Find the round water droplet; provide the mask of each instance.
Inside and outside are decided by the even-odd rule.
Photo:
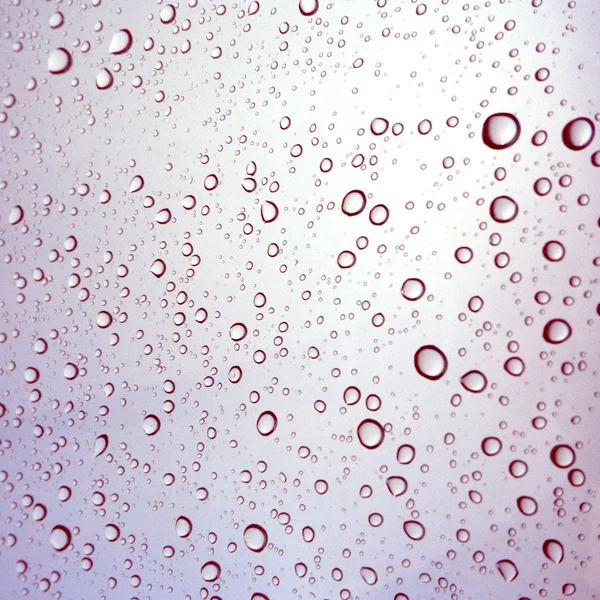
[[[546,557],[551,561],[556,564],[558,564],[562,562],[564,558],[564,548],[562,544],[557,540],[553,539],[547,539],[543,544],[543,552]]]
[[[209,561],[204,564],[201,568],[201,576],[204,581],[209,582],[213,582],[219,579],[221,571],[220,565],[214,561]]]
[[[60,552],[64,551],[68,547],[71,542],[71,534],[70,530],[66,527],[62,525],[59,525],[54,527],[51,531],[50,536],[50,542],[52,546],[56,551]]]
[[[210,174],[205,178],[204,182],[204,186],[207,191],[211,191],[215,189],[217,186],[219,182],[217,176],[214,174]]]
[[[403,527],[404,531],[409,538],[416,541],[421,540],[425,537],[426,530],[424,526],[418,521],[414,520],[404,521]]]
[[[263,551],[268,542],[268,536],[266,530],[258,524],[252,524],[245,528],[243,537],[246,547],[252,551],[257,553]]]
[[[161,210],[155,215],[155,221],[159,224],[166,224],[170,221],[172,216],[170,210],[167,208],[165,208]]]
[[[338,256],[337,261],[338,267],[345,269],[350,268],[354,266],[356,262],[356,255],[352,251],[346,250],[341,252]]]
[[[246,337],[247,333],[247,327],[243,323],[237,322],[239,323],[235,323],[230,327],[229,332],[230,337],[232,340],[237,342],[242,340]]]
[[[570,338],[572,334],[572,329],[569,323],[562,319],[552,319],[545,324],[543,331],[543,337],[546,342],[553,344],[559,344],[564,342]]]
[[[350,191],[344,196],[341,207],[344,214],[351,216],[355,216],[361,213],[366,206],[366,197],[363,191],[354,189]]]
[[[48,69],[51,74],[62,74],[67,72],[70,68],[72,64],[72,58],[70,53],[65,48],[57,48],[51,52],[48,58]]]
[[[543,248],[543,257],[552,262],[557,262],[561,261],[564,257],[566,253],[565,248],[561,242],[553,240],[546,243]]]
[[[373,119],[370,125],[370,129],[373,134],[377,136],[383,135],[387,130],[389,126],[389,121],[382,117],[378,117]]]
[[[259,433],[263,436],[268,436],[272,434],[275,430],[277,426],[278,422],[276,415],[270,411],[264,411],[258,418],[256,426]]]
[[[584,149],[592,143],[595,133],[595,127],[593,122],[589,119],[585,117],[580,117],[571,121],[564,126],[562,133],[562,140],[565,146],[571,150],[575,151],[579,151]]]
[[[482,442],[481,447],[483,452],[488,456],[494,456],[498,454],[502,449],[502,444],[501,440],[496,437],[486,437]]]
[[[106,539],[110,542],[114,542],[118,540],[120,536],[120,529],[117,525],[113,524],[107,524],[105,528],[105,535]]]
[[[194,195],[190,194],[185,196],[182,200],[182,207],[187,210],[191,210],[195,208],[196,204],[196,199]]]
[[[109,53],[116,55],[126,53],[131,47],[133,39],[131,33],[128,29],[122,29],[113,34],[110,42],[109,49]]]
[[[360,442],[365,448],[374,449],[380,446],[384,442],[385,433],[383,428],[380,423],[372,419],[364,419],[359,425],[357,429],[357,434]]]
[[[299,4],[299,8],[300,12],[303,16],[311,16],[317,13],[319,6],[319,0],[300,0]]]
[[[525,369],[525,362],[519,357],[515,356],[511,357],[505,361],[504,366],[505,371],[509,374],[516,377],[520,376],[524,373]]]
[[[150,414],[145,417],[143,423],[143,429],[146,435],[151,436],[155,435],[160,431],[161,423],[159,419],[156,415]]]
[[[448,366],[448,362],[445,354],[437,347],[433,345],[425,345],[418,349],[414,356],[414,365],[418,373],[425,378],[432,380],[438,380],[446,373]]]
[[[176,521],[175,527],[176,529],[176,534],[181,538],[187,538],[191,534],[192,530],[192,525],[191,520],[184,516],[180,516]]]
[[[497,113],[488,117],[484,123],[482,130],[482,139],[485,145],[495,150],[508,148],[516,143],[520,135],[521,128],[518,119],[513,115],[509,113]]]
[[[551,460],[555,466],[563,469],[571,466],[575,463],[576,455],[571,446],[564,444],[558,444],[552,448],[550,455]]]
[[[389,217],[389,210],[384,204],[380,204],[375,206],[370,210],[369,217],[370,222],[374,225],[380,226],[386,223]]]
[[[490,215],[495,222],[502,223],[507,223],[513,221],[517,216],[519,208],[517,203],[511,198],[507,196],[499,196],[493,200],[490,206]]]
[[[509,471],[512,476],[518,479],[523,477],[527,474],[528,470],[528,464],[521,460],[515,460],[510,463],[509,467]]]
[[[100,311],[97,316],[96,321],[99,328],[104,329],[109,327],[112,323],[112,316],[106,311]]]
[[[402,285],[401,292],[402,295],[406,300],[413,301],[419,300],[424,294],[426,289],[424,282],[420,279],[416,278],[410,278],[406,279]]]

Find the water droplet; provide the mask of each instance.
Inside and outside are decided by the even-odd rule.
[[[108,435],[102,434],[95,439],[94,456],[97,457],[104,453],[108,446]]]
[[[256,426],[259,433],[263,436],[268,436],[272,434],[275,430],[277,426],[278,422],[276,415],[270,411],[262,412],[258,418]]]
[[[414,356],[414,365],[418,373],[425,378],[432,380],[438,380],[446,373],[448,366],[448,362],[445,354],[437,347],[433,345],[425,345],[418,349]]]
[[[487,379],[483,373],[477,370],[473,370],[466,373],[461,377],[460,382],[464,389],[473,393],[481,393],[486,389],[487,385]]]
[[[274,202],[269,201],[265,201],[261,207],[261,216],[262,220],[266,223],[270,223],[276,220],[279,214],[279,210],[277,206]]]
[[[56,551],[61,552],[65,550],[70,545],[71,541],[71,534],[70,530],[66,527],[62,525],[59,525],[54,527],[51,531],[50,538],[50,542],[52,546]]]
[[[299,8],[300,12],[303,16],[311,16],[317,13],[319,6],[319,0],[300,0],[299,4]]]
[[[408,485],[406,479],[400,476],[390,476],[386,480],[387,487],[389,491],[394,497],[398,497],[404,494],[407,490]]]
[[[353,251],[345,250],[339,254],[337,259],[337,263],[339,267],[345,269],[350,268],[354,266],[356,262],[356,256]]]
[[[257,553],[263,551],[268,542],[268,536],[266,530],[258,524],[252,524],[247,526],[243,536],[246,547],[252,551]]]
[[[425,536],[426,531],[424,526],[418,521],[414,520],[410,520],[403,523],[403,527],[404,531],[409,538],[416,541],[422,540]]]
[[[21,206],[17,205],[11,209],[9,216],[9,224],[15,225],[21,222],[24,216],[24,212]]]
[[[177,536],[181,538],[187,538],[192,532],[192,525],[191,520],[184,516],[181,516],[177,518],[175,526]]]
[[[564,257],[566,252],[565,248],[561,242],[555,240],[551,240],[544,245],[543,250],[543,257],[552,262],[557,262],[561,261]]]
[[[552,448],[550,455],[551,460],[555,466],[565,469],[571,466],[575,463],[576,457],[574,450],[569,445],[563,444],[558,444]]]
[[[518,119],[513,115],[509,113],[497,113],[488,117],[484,123],[482,130],[482,139],[485,145],[495,150],[508,148],[516,143],[520,135],[521,128]]]
[[[96,87],[100,90],[104,90],[109,88],[112,86],[114,79],[112,73],[108,69],[104,68],[99,71],[96,77]]]
[[[398,448],[396,456],[398,463],[405,465],[410,464],[414,460],[416,453],[415,449],[412,445],[408,444],[403,444]]]
[[[402,285],[401,292],[402,295],[406,300],[413,301],[419,300],[424,294],[426,289],[424,283],[421,279],[415,278],[407,278]]]
[[[109,49],[109,53],[116,55],[126,53],[131,47],[133,39],[131,33],[128,29],[121,29],[113,34],[110,42]]]
[[[344,196],[341,207],[344,214],[351,216],[355,216],[361,213],[366,206],[366,197],[363,191],[354,189],[350,191]]]
[[[373,134],[377,136],[383,135],[387,130],[389,125],[389,121],[384,118],[378,117],[373,119],[370,125],[370,129]]]
[[[538,506],[537,502],[534,498],[527,496],[522,496],[517,499],[517,506],[521,513],[527,516],[531,516],[535,514],[538,510]]]
[[[349,405],[353,405],[359,402],[361,396],[361,392],[357,387],[353,386],[348,386],[344,392],[343,397],[345,404]]]
[[[496,563],[496,566],[501,575],[506,582],[511,582],[517,578],[519,574],[519,572],[514,562],[510,560],[506,559],[505,560],[501,560]]]
[[[570,338],[572,334],[572,329],[569,323],[562,319],[552,319],[545,324],[543,331],[543,337],[546,342],[553,344],[559,344],[564,342]]]
[[[48,69],[51,74],[62,74],[67,72],[71,68],[72,62],[71,54],[65,48],[57,48],[51,52],[48,58]]]
[[[499,196],[493,200],[490,206],[490,215],[495,222],[502,223],[507,223],[513,221],[517,216],[519,208],[517,203],[511,198],[507,196]]]
[[[161,259],[156,259],[152,264],[149,270],[155,277],[159,278],[163,276],[166,270],[166,266],[165,262]]]
[[[155,435],[159,432],[161,425],[160,419],[156,415],[150,414],[145,417],[143,423],[143,429],[146,435],[151,436]]]
[[[584,149],[590,145],[594,139],[595,131],[594,123],[589,119],[585,117],[580,117],[571,121],[564,126],[562,133],[562,140],[565,146],[571,150],[575,151],[579,151]]]
[[[546,557],[551,561],[556,564],[560,564],[564,558],[564,548],[562,544],[557,540],[553,539],[549,539],[543,542],[543,552]]]
[[[120,536],[120,529],[117,525],[113,524],[107,524],[105,527],[105,535],[106,539],[110,542],[114,542],[118,540]]]
[[[237,342],[242,340],[246,337],[247,333],[247,327],[243,323],[235,323],[230,327],[229,332],[230,337],[232,340]]]
[[[360,570],[360,574],[363,580],[369,585],[375,585],[378,580],[378,576],[375,570],[369,567],[362,567]]]
[[[135,175],[132,179],[130,183],[129,190],[130,193],[134,193],[139,191],[143,188],[144,184],[144,179],[139,175]]]
[[[204,581],[209,582],[213,582],[220,578],[221,571],[221,567],[217,562],[213,561],[209,561],[204,564],[201,568],[201,576]]]
[[[380,423],[372,419],[364,419],[359,425],[357,429],[357,434],[360,442],[365,448],[374,449],[380,446],[384,442],[385,433],[383,428]]]
[[[498,454],[502,449],[502,444],[501,440],[496,437],[486,437],[482,442],[481,447],[483,452],[488,456],[494,456]]]

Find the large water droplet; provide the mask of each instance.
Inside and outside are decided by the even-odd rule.
[[[94,456],[97,457],[104,453],[108,446],[108,437],[106,434],[102,434],[96,438],[94,446]]]
[[[299,4],[299,8],[300,12],[303,16],[310,16],[315,15],[319,8],[319,0],[300,0]]]
[[[487,385],[487,379],[483,373],[477,370],[473,370],[466,373],[461,377],[460,382],[464,389],[473,393],[481,393],[486,389]]]
[[[555,466],[565,469],[571,466],[575,463],[576,455],[572,447],[566,444],[558,444],[552,448],[550,455],[551,460]]]
[[[72,64],[72,58],[70,53],[65,48],[57,48],[51,52],[48,58],[48,69],[51,74],[62,74],[68,71]]]
[[[344,196],[341,207],[344,214],[351,216],[355,216],[361,213],[366,206],[366,197],[363,191],[354,189],[350,191]]]
[[[209,582],[214,582],[220,577],[221,569],[220,565],[214,561],[209,561],[204,564],[201,568],[201,576],[204,581]]]
[[[357,429],[357,434],[360,442],[365,448],[374,449],[380,446],[384,442],[385,433],[383,428],[380,423],[372,419],[364,419],[359,425]]]
[[[567,340],[571,337],[572,331],[570,324],[566,321],[562,319],[552,319],[544,326],[543,335],[544,340],[552,344],[560,344]]]
[[[490,206],[490,215],[497,223],[507,223],[515,219],[518,213],[518,204],[511,198],[507,196],[499,196],[493,200]]]
[[[145,417],[143,423],[143,429],[146,435],[151,436],[156,435],[160,429],[161,423],[159,419],[156,415],[150,414]]]
[[[245,544],[247,548],[254,552],[262,552],[268,543],[268,534],[264,528],[257,524],[252,524],[245,528],[244,535],[243,535]]]
[[[176,534],[181,538],[187,538],[191,534],[192,530],[192,525],[191,520],[184,516],[181,516],[177,518],[175,526]]]
[[[513,145],[519,139],[521,128],[518,119],[513,115],[509,113],[497,113],[488,117],[484,123],[482,131],[482,137],[484,144],[493,149],[506,149]]]
[[[275,430],[277,426],[278,422],[276,415],[271,411],[264,411],[258,418],[256,426],[259,433],[263,436],[268,436],[272,434]]]
[[[394,497],[398,497],[404,494],[407,490],[408,485],[406,479],[400,476],[390,476],[386,480],[387,487],[389,491]]]
[[[52,530],[50,536],[50,542],[52,546],[56,551],[61,552],[67,548],[71,542],[71,534],[70,530],[66,527],[62,525],[56,525]]]
[[[131,32],[127,29],[121,29],[113,34],[110,43],[109,48],[109,52],[116,55],[125,53],[129,50],[132,44],[132,37]]]
[[[416,541],[421,540],[425,537],[426,532],[425,528],[419,521],[413,520],[408,520],[410,521],[405,521],[403,525],[404,531],[409,538]]]
[[[406,279],[402,285],[401,292],[402,295],[406,300],[413,301],[419,300],[424,294],[426,289],[424,283],[421,279],[415,278]]]
[[[593,122],[589,119],[585,117],[580,117],[571,121],[564,126],[562,133],[562,140],[565,146],[571,150],[575,151],[579,151],[584,149],[592,143],[595,133],[595,127]]]
[[[418,373],[422,376],[430,380],[438,380],[446,373],[448,366],[448,361],[445,354],[437,347],[433,345],[425,345],[418,349],[414,356],[414,365]]]
[[[369,585],[374,585],[378,582],[378,577],[377,572],[373,569],[369,567],[362,567],[360,570],[360,574],[363,580]]]
[[[558,564],[562,562],[564,558],[564,548],[562,544],[557,540],[553,539],[547,539],[543,544],[543,553],[548,559],[556,564]]]
[[[501,575],[506,582],[510,582],[514,580],[519,576],[519,572],[514,562],[510,560],[506,559],[505,560],[501,560],[496,563],[496,566]]]

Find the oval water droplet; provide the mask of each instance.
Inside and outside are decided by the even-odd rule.
[[[391,476],[386,479],[386,484],[389,491],[394,497],[398,497],[404,494],[407,490],[408,485],[406,479],[400,476]]]
[[[344,214],[351,216],[355,216],[361,213],[366,206],[366,197],[363,191],[355,189],[348,192],[343,198],[341,207]]]
[[[129,190],[130,193],[134,193],[139,191],[143,188],[144,184],[144,178],[139,175],[135,175],[132,179],[130,183]]]
[[[360,574],[362,578],[367,584],[372,586],[376,584],[378,580],[378,576],[376,571],[369,567],[362,567],[360,570]]]
[[[531,516],[535,514],[538,510],[538,506],[537,502],[534,498],[527,496],[522,496],[517,499],[517,506],[521,513],[526,516]]]
[[[94,456],[97,457],[104,453],[108,446],[108,437],[106,434],[102,434],[96,438],[94,448]]]
[[[161,425],[160,419],[156,415],[150,414],[145,417],[143,423],[143,429],[146,435],[151,436],[155,435],[159,432]]]
[[[576,151],[583,150],[591,144],[594,138],[595,132],[595,127],[593,122],[589,119],[585,117],[581,117],[572,120],[565,125],[562,132],[562,140],[565,146],[571,150]]]
[[[252,551],[258,553],[263,551],[268,542],[268,534],[264,528],[257,524],[252,524],[247,526],[244,532],[243,536],[246,547]]]
[[[408,444],[403,444],[398,448],[396,456],[398,463],[405,465],[410,464],[414,460],[416,453],[415,449],[412,445]]]
[[[409,538],[416,541],[422,540],[425,536],[426,532],[425,527],[418,521],[414,520],[404,521],[403,527],[404,531]]]
[[[562,319],[552,319],[545,324],[543,331],[543,337],[546,342],[553,344],[559,344],[568,340],[572,334],[572,329],[569,323]]]
[[[220,578],[221,571],[221,567],[217,562],[213,561],[209,561],[204,564],[201,568],[201,576],[204,581],[209,582],[213,582]]]
[[[299,4],[299,8],[300,12],[303,16],[311,16],[317,13],[319,6],[319,0],[300,0]]]
[[[448,366],[448,361],[444,352],[434,345],[425,345],[418,349],[414,356],[414,365],[418,373],[423,377],[430,380],[438,380],[446,373]]]
[[[187,538],[192,532],[193,527],[191,521],[186,516],[181,516],[177,518],[175,525],[176,533],[180,538]]]
[[[105,90],[111,87],[113,83],[114,79],[112,73],[108,69],[104,68],[100,70],[96,76],[96,87],[100,90]]]
[[[155,277],[159,278],[163,276],[166,270],[166,266],[165,262],[161,259],[156,259],[152,264],[149,270]]]
[[[261,216],[262,220],[266,223],[270,223],[276,220],[279,214],[279,210],[277,206],[274,202],[269,201],[265,201],[261,207]]]
[[[11,209],[11,211],[9,214],[9,225],[15,225],[21,222],[24,216],[24,212],[21,206],[17,205]]]
[[[460,382],[463,388],[473,393],[481,393],[486,389],[487,385],[487,379],[483,373],[477,370],[473,370],[466,373],[461,377]]]
[[[277,426],[278,422],[276,415],[271,411],[263,411],[258,418],[256,426],[259,433],[263,436],[268,436],[272,434],[275,430]]]
[[[353,267],[356,263],[356,256],[353,251],[346,250],[341,252],[338,256],[337,261],[338,266],[343,269],[347,269]]]
[[[378,117],[373,119],[370,125],[370,129],[373,134],[377,136],[383,135],[387,130],[390,122],[386,119],[381,117]]]

